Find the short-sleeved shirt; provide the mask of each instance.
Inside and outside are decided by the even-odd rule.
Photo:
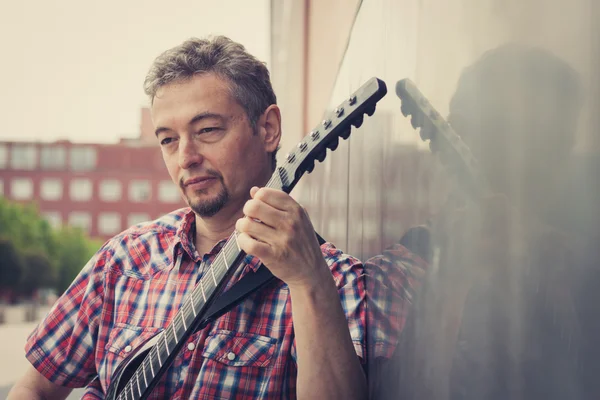
[[[134,226],[108,241],[89,262],[29,337],[26,346],[26,357],[42,375],[56,384],[69,387],[87,387],[83,399],[103,398],[117,366],[135,349],[166,328],[226,241],[221,241],[207,254],[200,256],[194,247],[195,217],[189,207],[169,214],[155,221]],[[220,318],[192,335],[151,394],[150,398],[212,399],[217,398],[295,398],[297,369],[290,297],[287,285],[277,280],[247,298]],[[363,265],[326,242],[321,249],[335,281],[357,355],[364,362],[366,350],[366,289]],[[261,267],[258,258],[248,255],[229,283],[229,287],[243,277]]]

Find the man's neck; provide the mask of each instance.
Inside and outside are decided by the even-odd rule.
[[[196,225],[195,246],[199,254],[202,255],[210,252],[217,243],[231,235],[235,228],[236,221],[244,216],[243,215],[242,207],[237,207],[237,212],[224,209],[212,217],[208,218],[201,217],[196,214],[195,219]]]

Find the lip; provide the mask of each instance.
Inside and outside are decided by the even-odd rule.
[[[191,178],[185,181],[184,182],[184,187],[189,188],[187,187],[194,189],[202,189],[206,188],[216,181],[215,177],[210,176],[208,177],[199,177]]]
[[[184,182],[184,186],[188,186],[193,184],[200,183],[205,181],[212,180],[216,179],[217,178],[210,176],[206,176],[208,177],[199,177],[191,178],[185,181]]]

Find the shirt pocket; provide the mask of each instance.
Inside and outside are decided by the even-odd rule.
[[[277,346],[277,339],[261,335],[223,330],[219,330],[212,333],[207,337],[204,348],[202,353],[202,357],[233,367],[265,367],[269,366],[275,353]]]
[[[122,324],[116,324],[110,333],[105,349],[106,351],[114,354],[120,357],[126,357],[143,344],[161,331],[161,328],[151,327],[141,327]]]
[[[115,371],[125,358],[134,353],[141,346],[163,329],[152,327],[139,327],[122,324],[116,324],[111,331],[104,349],[104,356],[99,364],[98,374],[105,391],[112,378]]]

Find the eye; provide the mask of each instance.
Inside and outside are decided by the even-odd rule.
[[[199,130],[198,133],[199,134],[209,133],[217,130],[219,128],[215,127],[207,127]]]
[[[160,141],[161,146],[162,145],[167,145],[173,142],[174,140],[174,138],[168,137],[164,138]]]

